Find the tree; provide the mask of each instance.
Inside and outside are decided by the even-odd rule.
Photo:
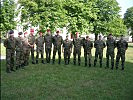
[[[14,29],[15,29],[16,25],[16,23],[14,19],[16,16],[15,9],[15,5],[14,0],[2,0],[1,3],[1,11],[0,18],[1,20],[0,21],[1,25],[0,30],[2,35],[5,35],[9,30]]]
[[[130,9],[129,7],[124,15],[124,22],[129,30],[130,29],[131,29],[131,33],[130,34],[132,37],[132,43],[133,41],[133,7],[130,7]]]

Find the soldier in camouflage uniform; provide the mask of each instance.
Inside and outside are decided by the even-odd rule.
[[[96,66],[98,55],[100,60],[99,63],[100,61],[100,67],[102,67],[102,62],[103,54],[103,50],[105,47],[106,46],[104,42],[101,38],[101,36],[99,36],[99,40],[97,40],[94,42],[94,46],[96,49],[95,54],[94,67]]]
[[[64,52],[64,57],[65,65],[69,64],[70,60],[70,56],[72,49],[72,43],[68,38],[68,36],[65,37],[67,38],[63,41],[63,45],[62,52]]]
[[[51,57],[51,52],[52,44],[52,40],[53,38],[51,34],[50,29],[49,30],[48,28],[47,33],[44,37],[45,45],[46,58],[46,62],[49,63],[50,63]]]
[[[15,45],[16,39],[14,37],[14,32],[12,29],[9,33],[9,38],[8,38],[4,41],[4,45],[6,49],[6,72],[9,73],[12,71],[16,71],[12,68],[14,68],[14,57],[15,49]]]
[[[109,68],[109,57],[111,57],[111,67],[112,65],[111,69],[115,68],[114,67],[114,57],[115,53],[114,55],[114,50],[116,46],[116,43],[112,36],[112,34],[109,34],[108,38],[106,42],[107,49],[106,54],[106,61],[107,59],[106,63],[106,67],[104,68]]]
[[[81,54],[81,50],[82,42],[81,37],[80,39],[78,35],[77,34],[76,38],[73,39],[73,43],[74,47],[73,55],[74,59],[73,60],[75,66],[76,64],[76,56],[78,53],[78,64],[80,67],[81,57],[80,59]],[[78,33],[77,31],[76,34]]]
[[[35,33],[31,31],[29,36],[28,37],[28,43],[31,45],[29,49],[30,49],[32,61],[32,64],[35,64],[34,59],[34,48],[35,40],[35,36],[33,34]]]
[[[121,61],[122,63],[121,62],[122,70],[124,70],[125,57],[125,53],[128,47],[128,43],[123,39],[123,35],[121,35],[121,39],[117,42],[116,47],[117,45],[117,49],[116,62],[116,69],[118,69],[119,61],[121,57]]]
[[[30,51],[30,47],[32,47],[28,42],[28,33],[26,31],[24,34],[24,38],[22,42],[23,44],[23,54],[24,58],[23,56],[24,67],[25,66],[29,65],[29,59]]]
[[[36,64],[38,64],[38,61],[39,53],[41,53],[41,58],[43,65],[44,63],[44,57],[43,59],[44,51],[44,39],[42,35],[42,32],[39,32],[39,36],[40,35],[36,40],[35,43],[37,47],[36,50],[37,53],[36,58]]]
[[[16,38],[16,70],[21,67],[24,68],[23,62],[24,64],[23,59],[23,42],[22,44],[23,40],[22,34],[24,33],[20,32],[18,34],[18,38]]]
[[[90,40],[89,36],[86,36],[86,40],[85,40],[83,45],[84,49],[84,53],[85,61],[85,66],[87,66],[87,62],[90,62],[89,63],[89,67],[91,67],[91,59],[92,57],[91,50],[93,46],[93,44]],[[88,57],[88,61],[87,60]]]
[[[54,47],[53,52],[53,65],[55,61],[56,52],[58,51],[58,61],[59,59],[58,64],[60,64],[61,60],[61,46],[63,42],[62,36],[59,35],[60,32],[58,31],[55,32],[57,33],[53,38],[53,43]]]

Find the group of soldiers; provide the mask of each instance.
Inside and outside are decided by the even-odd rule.
[[[50,29],[47,29],[47,33],[44,37],[42,32],[39,32],[39,37],[35,38],[34,33],[34,31],[31,31],[29,35],[28,34],[27,32],[24,33],[24,37],[22,36],[23,34],[22,32],[19,32],[17,38],[14,37],[14,32],[12,29],[9,33],[9,38],[8,38],[4,41],[4,45],[6,48],[6,72],[9,73],[12,71],[18,70],[19,68],[23,68],[29,64],[29,56],[31,51],[32,64],[38,64],[39,58],[39,54],[41,54],[41,63],[45,64],[44,59],[44,45],[45,43],[46,61],[48,63],[50,63],[51,59],[51,55],[52,43],[53,45],[53,55],[52,62],[54,65],[55,61],[55,57],[58,50],[58,64],[62,63],[61,62],[61,52],[65,53],[64,54],[64,59],[65,65],[69,64],[70,62],[70,56],[72,52],[72,47],[73,49],[73,64],[76,65],[76,57],[78,54],[78,64],[80,67],[81,61],[81,48],[83,45],[84,50],[85,66],[87,66],[91,67],[92,65],[92,60],[91,62],[92,56],[92,55],[91,51],[93,47],[96,48],[95,52],[94,67],[96,66],[97,60],[99,56],[99,59],[100,67],[102,67],[103,50],[107,45],[106,58],[106,67],[104,68],[109,68],[109,59],[111,56],[111,69],[115,68],[114,67],[114,61],[115,55],[114,50],[117,46],[116,64],[116,69],[118,69],[119,61],[121,57],[122,64],[121,62],[122,70],[124,70],[125,54],[126,51],[128,47],[128,43],[123,39],[123,35],[121,35],[121,37],[119,41],[117,42],[114,40],[112,34],[109,34],[106,43],[103,41],[101,36],[99,36],[99,39],[93,42],[89,40],[91,39],[87,35],[85,39],[81,39],[77,34],[76,37],[72,40],[74,41],[69,40],[67,35],[65,40],[64,41],[61,35],[60,37],[60,31],[58,30],[56,31],[56,35],[54,36],[52,36]],[[34,47],[36,43],[36,60],[34,57]],[[16,56],[16,62],[14,65],[14,59]],[[62,50],[61,48],[62,46]]]

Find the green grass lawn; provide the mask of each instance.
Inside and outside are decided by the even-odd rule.
[[[74,66],[71,58],[71,64],[69,65],[64,65],[63,59],[61,65],[58,65],[56,60],[55,65],[49,64],[44,64],[33,65],[31,64],[25,68],[25,70],[21,69],[15,72],[8,74],[5,71],[5,60],[1,61],[1,99],[4,100],[133,100],[133,44],[129,44],[129,47],[127,51],[126,56],[125,70],[121,72],[121,68],[119,66],[119,70],[115,70],[105,69],[105,50],[104,51],[103,67],[101,68],[100,69],[99,64],[94,68],[93,66],[89,68],[90,67],[84,67],[84,63],[83,52],[82,55],[82,61],[81,66]],[[94,48],[93,50],[93,57],[94,55]]]

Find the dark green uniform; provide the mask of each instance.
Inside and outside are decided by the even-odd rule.
[[[28,41],[30,45],[33,45],[33,47],[31,47],[29,48],[31,53],[32,63],[34,64],[35,63],[34,60],[34,47],[35,40],[35,36],[30,34],[28,37]]]
[[[72,47],[72,42],[70,40],[66,39],[66,41],[65,39],[63,43],[64,53],[64,58],[65,64],[69,64],[70,60],[71,49]]]
[[[6,48],[6,72],[9,73],[11,72],[9,71],[14,71],[13,67],[14,69],[14,59],[15,49],[15,45],[16,39],[14,37],[10,37],[8,38],[4,41],[4,45]]]
[[[23,46],[23,57],[24,55],[23,60],[24,64],[26,67],[29,63],[29,59],[30,51],[30,46],[29,46],[27,37],[24,37],[23,42],[22,40]]]
[[[61,46],[63,42],[62,36],[58,35],[55,35],[53,38],[53,43],[54,47],[53,52],[53,65],[55,61],[56,52],[58,51],[58,61],[59,59],[58,63],[60,64],[61,60]]]
[[[93,46],[93,43],[91,41],[85,40],[83,45],[84,49],[84,53],[85,61],[85,66],[87,66],[87,61],[89,64],[90,67],[91,65],[91,59],[92,57],[91,50]],[[88,62],[87,60],[88,57]]]
[[[81,57],[81,52],[82,40],[79,38],[74,38],[73,41],[74,49],[73,54],[74,58],[73,61],[75,66],[76,64],[76,56],[78,53],[78,65],[80,65],[81,60],[80,55]]]
[[[108,39],[106,42],[107,47],[106,56],[106,61],[107,59],[106,63],[106,67],[109,68],[109,57],[111,57],[111,67],[112,65],[111,69],[113,69],[114,65],[114,54],[115,56],[114,50],[116,46],[116,43],[114,39]]]
[[[51,52],[52,44],[52,40],[53,38],[51,34],[47,34],[44,36],[45,46],[46,58],[46,62],[49,63],[50,63],[51,57]]]
[[[124,70],[125,57],[125,53],[128,47],[128,44],[125,40],[121,39],[117,42],[117,44],[116,45],[118,50],[117,50],[116,63],[116,69],[118,69],[119,61],[121,57],[121,59],[122,65],[121,63],[122,67],[122,70]]]
[[[40,54],[41,52],[41,59],[43,64],[44,62],[44,57],[43,59],[44,51],[44,39],[41,35],[41,37],[38,37],[35,42],[37,47],[36,48],[37,55],[36,56],[36,63],[38,63],[39,52]]]
[[[23,43],[23,38],[22,37],[18,37],[17,39],[16,37],[16,70],[21,67],[24,67],[23,64],[24,63],[23,58],[24,57],[23,52],[23,45],[22,41]]]
[[[103,49],[104,49],[106,45],[105,45],[104,41],[100,40],[96,40],[94,43],[94,47],[96,48],[95,55],[94,66],[96,66],[98,55],[100,60],[99,63],[100,61],[100,67],[102,67],[102,63],[103,53]]]

